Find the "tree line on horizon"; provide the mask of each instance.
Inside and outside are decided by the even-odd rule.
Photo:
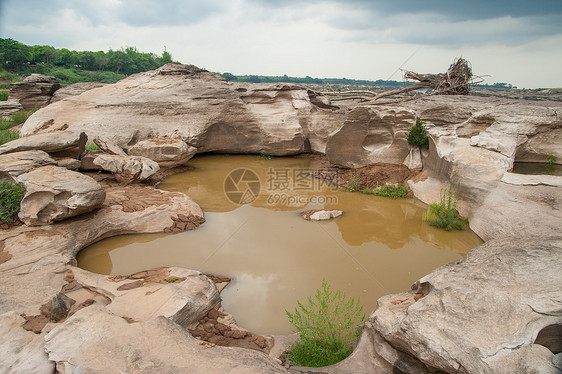
[[[152,53],[139,52],[136,47],[126,47],[119,50],[99,51],[95,52],[89,51],[76,51],[63,48],[59,49],[46,45],[36,45],[30,46],[9,38],[5,39],[0,38],[0,65],[6,70],[17,73],[22,69],[33,65],[44,64],[67,68],[75,68],[93,71],[107,71],[127,75],[155,69],[166,63],[173,62],[171,54],[166,50],[160,55]]]
[[[36,45],[30,46],[9,38],[0,38],[0,67],[5,70],[18,75],[23,74],[27,75],[34,72],[49,75],[54,75],[64,86],[79,81],[97,81],[107,83],[113,83],[120,79],[132,74],[155,69],[167,63],[174,62],[170,53],[166,50],[160,55],[153,53],[139,52],[136,47],[128,47],[117,50],[101,51],[77,51],[64,48],[59,49],[46,45]],[[409,86],[413,82],[389,80],[369,80],[338,78],[291,77],[286,75],[281,76],[235,75],[228,72],[220,74],[228,81],[235,82],[266,83],[282,83],[332,85],[341,85],[398,87]],[[507,83],[495,83],[493,84],[478,84],[477,87],[483,87],[509,89],[515,87]]]

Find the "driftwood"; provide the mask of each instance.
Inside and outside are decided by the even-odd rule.
[[[397,103],[434,95],[468,95],[471,84],[479,83],[481,77],[477,77],[478,83],[474,80],[470,63],[462,58],[457,58],[449,68],[446,73],[434,74],[420,74],[410,71],[404,71],[404,79],[409,79],[419,81],[417,83],[397,89],[378,93],[364,90],[360,90],[340,92],[319,92],[317,93],[331,96],[338,96],[331,99],[333,101],[357,99],[369,105],[374,104],[380,104]],[[386,100],[379,100],[382,98],[398,95],[414,91],[421,89],[431,89],[431,92],[404,97]]]

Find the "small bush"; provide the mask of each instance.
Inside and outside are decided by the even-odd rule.
[[[8,100],[9,92],[10,91],[0,91],[0,101],[6,101]]]
[[[11,223],[15,221],[15,217],[20,209],[20,203],[24,196],[25,192],[25,188],[20,184],[9,181],[2,181],[0,184],[0,220]]]
[[[424,124],[426,122],[417,117],[416,124],[410,128],[407,138],[408,143],[412,145],[423,147],[429,147],[429,142],[427,134],[427,129]]]
[[[90,151],[97,151],[102,150],[94,143],[87,143],[85,147],[85,150]]]
[[[15,125],[18,125],[23,123],[38,109],[31,109],[33,110],[25,111],[20,111],[16,112],[11,115],[11,118]]]
[[[355,175],[356,174],[351,174],[349,177],[348,182],[349,190],[350,192],[354,192],[358,191],[360,187],[362,182],[359,176]]]
[[[468,224],[468,218],[460,216],[457,210],[457,204],[460,198],[458,196],[458,189],[454,192],[452,184],[448,190],[443,190],[441,196],[441,201],[438,203],[431,203],[423,216],[423,220],[436,227],[443,228],[450,231],[454,228],[458,230],[463,230],[464,225]]]
[[[392,198],[392,199],[403,198],[407,198],[409,191],[409,187],[405,184],[402,185],[398,184],[385,184],[387,185],[377,187],[374,189],[365,188],[363,191],[364,194],[375,195]]]
[[[314,300],[308,296],[308,307],[299,302],[294,314],[286,311],[289,320],[296,329],[300,336],[300,341],[294,344],[285,357],[295,364],[300,366],[317,367],[331,365],[344,359],[350,355],[366,319],[361,307],[359,298],[356,303],[353,298],[346,300],[346,295],[337,290],[334,294],[325,280],[322,280],[322,290],[318,289]]]
[[[263,151],[257,156],[258,159],[269,160],[273,157],[272,156],[270,153]]]
[[[2,145],[6,143],[19,138],[20,137],[18,132],[13,130],[8,129],[6,130],[0,130],[0,145]]]
[[[555,165],[557,161],[557,157],[553,155],[549,155],[548,157],[547,155],[547,164],[550,165]]]

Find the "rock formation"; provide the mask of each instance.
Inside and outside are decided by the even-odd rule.
[[[21,203],[19,218],[28,225],[44,225],[78,215],[101,207],[106,195],[105,190],[91,177],[56,166],[44,166],[30,171],[17,177],[16,181],[25,187],[26,192]]]
[[[93,160],[93,164],[99,168],[99,170],[104,170],[113,174],[118,182],[123,183],[129,183],[135,181],[142,181],[147,179],[156,173],[159,169],[159,165],[154,161],[145,157],[135,156],[128,156],[104,154],[98,154]]]
[[[105,86],[107,84],[96,82],[78,82],[59,89],[55,91],[51,98],[50,103],[54,103],[69,97],[76,96],[81,94],[92,89]]]
[[[22,128],[23,138],[0,146],[0,179],[14,179],[24,184],[27,190],[19,217],[27,224],[0,231],[0,349],[10,355],[0,355],[0,365],[16,372],[52,372],[54,363],[59,372],[241,372],[287,372],[275,360],[259,352],[219,347],[193,338],[187,330],[220,301],[214,284],[198,271],[166,267],[167,280],[155,280],[150,271],[117,278],[93,274],[75,267],[77,251],[105,237],[135,232],[173,232],[194,229],[205,221],[200,207],[187,196],[129,182],[148,179],[157,169],[183,163],[196,152],[294,154],[306,151],[325,153],[332,163],[349,168],[384,162],[424,169],[425,177],[409,183],[417,198],[425,202],[438,201],[440,190],[454,184],[460,191],[459,211],[470,218],[471,228],[488,243],[472,250],[465,258],[442,267],[419,280],[411,291],[380,298],[380,307],[372,315],[352,356],[343,362],[317,371],[332,373],[402,372],[423,373],[432,370],[463,373],[560,372],[561,275],[556,265],[562,262],[562,242],[558,233],[562,215],[561,177],[518,175],[510,172],[514,161],[544,161],[551,155],[562,161],[562,123],[558,116],[562,104],[554,102],[527,102],[493,98],[433,96],[399,104],[337,108],[325,97],[298,86],[230,83],[203,69],[170,63],[154,71],[137,74],[114,84],[70,95],[34,113]],[[418,116],[427,121],[430,146],[424,150],[409,146],[405,137]],[[76,168],[109,171],[124,185],[95,180],[60,167]],[[65,292],[78,287],[97,293],[90,301],[71,305]],[[83,154],[88,135],[105,150]],[[50,316],[33,333],[23,329],[32,319]],[[69,314],[65,323],[54,323]]]
[[[302,87],[286,84],[269,85],[259,84],[228,83],[221,77],[199,68],[176,64],[168,64],[157,70],[133,75],[114,84],[94,89],[52,104],[31,116],[22,129],[22,135],[51,132],[65,128],[76,132],[85,131],[91,139],[99,137],[109,140],[127,150],[136,143],[149,138],[164,137],[179,139],[203,152],[252,153],[266,152],[272,155],[287,155],[300,153],[306,150],[324,152],[326,136],[341,125],[345,116],[345,110],[328,109],[313,93]]]
[[[378,300],[379,307],[370,318],[376,331],[393,347],[416,357],[429,367],[447,372],[470,373],[510,373],[535,371],[543,373],[557,373],[553,360],[554,354],[559,352],[559,343],[541,343],[538,338],[543,330],[553,326],[562,326],[562,272],[546,271],[550,264],[562,264],[562,239],[540,240],[535,239],[519,240],[509,239],[500,241],[492,241],[472,250],[461,260],[441,267],[418,281],[410,292],[386,296]]]
[[[186,143],[178,139],[166,138],[151,138],[139,142],[129,149],[129,155],[145,157],[157,162],[160,167],[172,167],[184,164],[186,162],[193,157],[198,150],[194,147],[188,146]]]
[[[38,74],[32,74],[19,82],[12,83],[10,87],[9,100],[19,101],[24,110],[30,110],[36,108],[41,108],[47,106],[56,90],[60,89],[60,85],[55,77]]]

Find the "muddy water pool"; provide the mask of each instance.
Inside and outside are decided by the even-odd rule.
[[[101,274],[127,274],[160,266],[178,266],[231,277],[233,281],[222,293],[223,305],[236,319],[239,325],[254,332],[264,334],[284,334],[293,332],[285,314],[285,309],[293,311],[297,300],[303,301],[320,286],[323,278],[349,296],[359,297],[367,315],[376,308],[376,300],[383,295],[408,290],[413,282],[440,266],[460,258],[472,248],[483,242],[470,230],[449,232],[431,227],[421,220],[425,207],[411,199],[396,200],[346,191],[312,177],[311,172],[321,167],[317,160],[303,158],[280,158],[266,159],[253,156],[209,155],[196,157],[188,162],[191,170],[168,178],[157,187],[164,190],[184,192],[196,201],[205,212],[206,221],[198,230],[175,234],[126,235],[103,240],[81,251],[78,255],[79,267]],[[345,214],[333,220],[321,222],[306,221],[298,214],[306,209],[341,209]]]

